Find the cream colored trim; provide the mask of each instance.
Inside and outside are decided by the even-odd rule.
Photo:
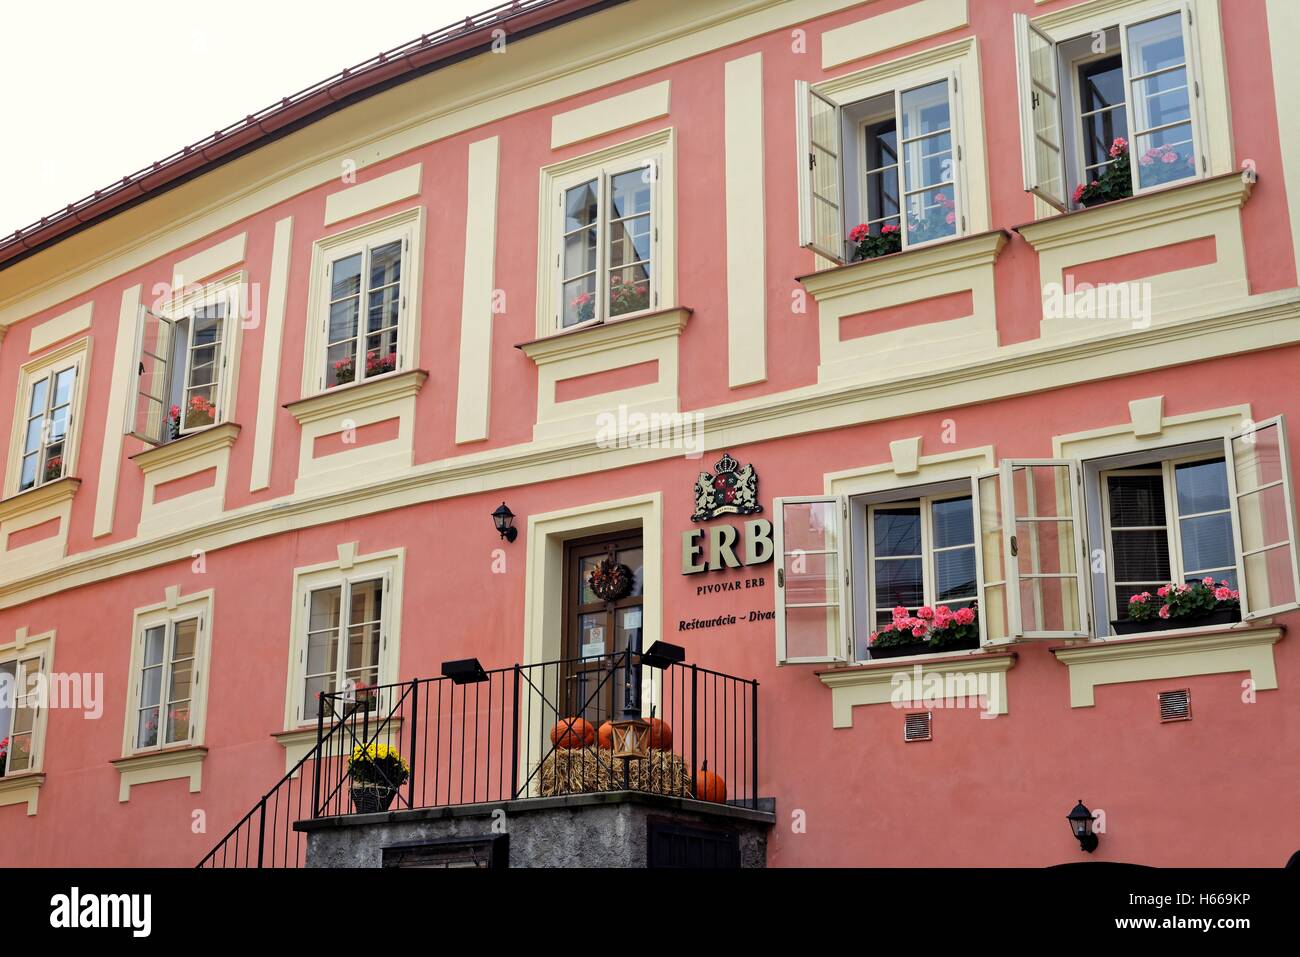
[[[867,18],[842,27],[825,31],[822,35],[822,69],[829,69],[844,63],[864,58],[968,25],[967,0],[920,0],[907,6],[875,16],[869,6]]]
[[[76,371],[70,421],[63,445],[63,477],[74,477],[79,464],[81,440],[84,432],[83,423],[91,362],[92,340],[89,336],[70,343],[40,358],[24,364],[19,368],[16,399],[13,409],[13,421],[7,457],[5,492],[6,497],[18,495],[31,389],[33,382],[55,370],[75,366]]]
[[[562,190],[618,169],[625,170],[639,164],[657,179],[652,202],[651,221],[657,227],[658,237],[652,241],[653,273],[657,305],[652,302],[649,312],[677,305],[675,136],[672,126],[640,137],[543,167],[540,171],[536,335],[541,338],[560,332],[559,307],[561,284],[559,265],[563,251]]]
[[[424,207],[418,206],[321,238],[313,243],[308,285],[308,304],[300,396],[305,398],[342,387],[327,388],[324,380],[327,342],[326,335],[329,307],[329,272],[332,262],[372,246],[401,239],[405,244],[402,261],[400,323],[398,337],[398,372],[418,368],[420,330],[422,314],[420,308],[423,267]]]
[[[419,194],[421,189],[422,163],[416,163],[362,183],[325,196],[324,225],[328,226],[372,210],[384,207]]]
[[[341,543],[337,560],[294,569],[293,608],[288,645],[288,661],[284,709],[284,731],[290,732],[310,730],[314,741],[316,718],[298,720],[298,713],[303,704],[306,625],[307,621],[306,597],[311,590],[352,581],[385,578],[388,584],[384,613],[385,619],[381,626],[383,636],[379,664],[379,685],[397,683],[400,657],[404,567],[406,551],[404,547],[357,556],[355,543]]]
[[[554,115],[551,128],[551,149],[555,149],[633,126],[668,115],[670,108],[670,82],[666,80],[659,83],[597,101],[579,108]]]
[[[186,288],[225,270],[241,264],[245,260],[246,233],[241,233],[177,262],[174,267],[171,289],[176,298],[188,297],[189,292]]]
[[[468,148],[467,197],[456,410],[456,443],[486,440],[488,435],[490,407],[492,357],[492,325],[497,312],[497,294],[494,288],[498,190],[499,138],[495,136],[471,143]]]
[[[921,437],[891,443],[891,461],[864,467],[828,473],[824,476],[825,494],[845,497],[868,493],[886,491],[970,477],[993,469],[997,465],[993,446],[983,446],[920,456]]]
[[[398,86],[353,108],[342,110],[65,241],[0,273],[0,326],[6,326],[65,301],[269,207],[337,178],[343,161],[353,157],[363,169],[436,140],[553,103],[855,5],[862,0],[698,0],[692,4],[660,6],[649,21],[641,4],[626,4],[577,20],[563,28],[511,42],[510,55],[473,57]]]
[[[1193,10],[1193,31],[1197,49],[1193,52],[1202,89],[1201,101],[1204,105],[1205,129],[1201,130],[1211,175],[1226,173],[1234,169],[1227,73],[1219,0],[1188,0]],[[1123,20],[1171,11],[1179,6],[1170,0],[1087,0],[1033,18],[1033,25],[1057,42],[1101,31]],[[1270,27],[1270,36],[1276,35]]]
[[[766,381],[766,285],[765,254],[766,246],[764,136],[763,60],[761,51],[724,64],[724,132],[727,272],[728,385],[734,387]]]
[[[87,302],[73,309],[33,326],[30,330],[28,352],[34,354],[54,344],[90,328],[92,323],[93,302]]]
[[[1148,318],[1125,313],[1120,299],[1113,315],[1089,316],[1087,301],[1097,293],[1085,285],[1075,291],[1073,305],[1062,288],[1064,274],[1075,266],[1207,237],[1214,237],[1217,262],[1153,275],[1120,288],[1144,288],[1151,325],[1160,325],[1229,308],[1250,296],[1240,210],[1250,195],[1252,182],[1241,174],[1231,173],[1020,226],[1016,229],[1037,252],[1044,305],[1049,301],[1049,284],[1063,297],[1062,315],[1048,315],[1045,308],[1042,329],[1043,338],[1068,339],[1092,338],[1103,332],[1139,328]]]
[[[269,487],[276,418],[278,414],[278,395],[284,324],[292,248],[293,217],[285,217],[276,223],[273,244],[262,349],[250,484],[250,491],[258,491]]]
[[[867,260],[802,277],[801,281],[818,302],[820,354],[818,382],[841,380],[868,382],[897,375],[900,371],[934,367],[936,361],[968,360],[977,356],[993,357],[998,351],[994,273],[994,263],[1009,238],[1004,232],[997,231],[960,238],[878,259]],[[846,317],[904,305],[928,298],[970,291],[972,306],[971,315],[841,340],[841,320]]]
[[[177,529],[192,527],[219,520],[224,508],[225,494],[229,472],[230,450],[242,429],[238,424],[227,423],[192,433],[160,446],[150,448],[131,457],[143,473],[145,481],[140,521],[136,536],[145,538]],[[211,486],[156,501],[158,486],[215,468],[215,478]]]
[[[529,515],[525,542],[526,552],[524,630],[522,654],[524,663],[537,663],[562,659],[564,544],[568,540],[607,532],[640,528],[642,535],[644,568],[642,645],[647,648],[663,636],[663,499],[661,491],[643,495]]]
[[[691,313],[687,309],[673,309],[582,327],[519,346],[538,367],[538,396],[534,440],[570,436],[596,436],[605,422],[629,422],[632,415],[675,415],[678,411],[679,338]],[[556,401],[556,385],[564,380],[653,361],[658,363],[656,382],[565,401]]]
[[[696,410],[702,419],[704,447],[718,448],[831,430],[1062,388],[1103,376],[1118,377],[1202,361],[1208,356],[1240,355],[1300,341],[1300,298],[1294,290],[1252,297],[1240,309],[1159,329],[1133,330],[1076,343],[1045,343],[1035,340],[1003,347],[993,359],[964,361],[878,382],[809,386]],[[352,487],[318,495],[295,495],[233,509],[202,529],[163,534],[152,539],[119,542],[72,556],[56,568],[0,583],[0,607],[9,607],[65,589],[190,557],[195,534],[201,534],[208,551],[295,530],[461,495],[528,485],[681,456],[681,448],[601,446],[592,435],[577,435],[554,441],[532,442],[421,463],[397,476],[355,483]]]
[[[166,587],[164,601],[134,609],[128,664],[128,686],[121,742],[123,761],[176,754],[180,751],[191,751],[204,745],[210,664],[214,630],[215,592],[212,588],[182,596],[178,585]],[[143,660],[144,632],[149,628],[191,618],[200,619],[193,666],[190,705],[190,735],[188,741],[163,747],[135,747],[136,718],[140,692],[140,672]],[[168,757],[162,759],[161,766],[170,766],[172,760]],[[127,766],[153,768],[153,764],[147,761],[140,765]],[[179,776],[170,774],[168,778],[149,778],[145,780],[162,780]],[[123,795],[129,794],[129,786],[123,783]],[[160,710],[166,707],[166,702],[160,702]],[[146,783],[142,780],[132,783]]]
[[[285,406],[300,424],[298,472],[294,494],[326,494],[406,473],[414,462],[415,400],[429,375],[424,370],[412,369],[338,387]],[[316,439],[339,433],[346,434],[363,426],[398,419],[398,434],[392,439],[363,445],[319,457],[315,453]]]
[[[188,779],[189,785],[188,789],[190,794],[201,793],[202,767],[208,748],[190,746],[152,752],[145,752],[134,756],[117,759],[110,763],[119,771],[119,803],[129,802],[132,786],[179,779]]]
[[[26,803],[27,807],[26,814],[30,817],[37,814],[39,791],[45,780],[45,774],[38,772],[24,772],[0,778],[0,807]]]
[[[1278,687],[1273,648],[1283,635],[1280,628],[1238,628],[1183,637],[1162,636],[1145,639],[1097,641],[1066,648],[1052,649],[1058,660],[1069,668],[1071,708],[1095,706],[1095,688],[1102,685],[1249,671],[1255,691],[1274,690]]]
[[[931,695],[936,680],[941,690],[946,684],[957,689],[962,697],[986,675],[987,698],[982,713],[993,715],[1008,714],[1006,673],[1016,664],[1017,656],[1013,653],[976,653],[958,657],[927,659],[911,658],[884,665],[859,665],[818,672],[817,676],[832,693],[832,726],[837,729],[853,727],[853,708],[858,706],[891,703],[900,708]]]
[[[1163,416],[1163,396],[1156,396],[1130,402],[1131,422],[1080,432],[1055,435],[1053,439],[1053,458],[1092,459],[1135,452],[1148,448],[1156,448],[1222,438],[1252,421],[1250,404],[1235,405],[1174,416]]]
[[[55,567],[65,558],[73,498],[81,483],[79,479],[69,477],[39,486],[0,502],[0,576],[6,578],[16,575],[32,574]],[[55,519],[59,520],[59,528],[55,535],[11,549],[8,544],[10,536]]]
[[[106,405],[103,432],[103,446],[96,492],[93,537],[101,537],[112,533],[117,497],[118,483],[128,404],[132,396],[133,376],[127,375],[112,375],[108,401]],[[141,285],[133,285],[122,292],[112,370],[129,370],[133,368],[137,325],[140,303]]]
[[[1295,109],[1295,91],[1300,89],[1300,59],[1294,55],[1293,38],[1300,35],[1300,6],[1290,0],[1266,0],[1268,31],[1276,112],[1276,120],[1282,164],[1281,181],[1288,184],[1300,184],[1300,110]],[[1286,194],[1296,270],[1300,274],[1300,188],[1287,188]]]

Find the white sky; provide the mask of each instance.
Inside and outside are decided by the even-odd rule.
[[[252,112],[373,55],[496,5],[496,0],[276,0],[212,0],[182,3],[171,0],[5,0],[0,28],[0,238]]]

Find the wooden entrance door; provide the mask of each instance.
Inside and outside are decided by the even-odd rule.
[[[643,610],[643,550],[641,533],[637,530],[572,541],[566,545],[565,576],[565,607],[563,697],[566,714],[580,716],[597,725],[619,712],[622,706],[623,683],[620,675],[610,675],[611,661],[606,656],[626,651],[630,640],[639,648]],[[633,584],[628,595],[614,602],[603,601],[591,591],[587,581],[593,569],[605,558],[611,558],[631,569]]]

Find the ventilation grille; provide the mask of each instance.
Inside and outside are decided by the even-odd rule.
[[[930,711],[910,713],[905,716],[904,735],[905,742],[927,741],[931,739],[931,727],[932,715]]]
[[[1191,719],[1190,704],[1190,693],[1188,689],[1159,692],[1160,722],[1168,722],[1185,721]]]

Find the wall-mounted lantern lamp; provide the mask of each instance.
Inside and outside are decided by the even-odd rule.
[[[1093,814],[1080,800],[1067,816],[1073,836],[1080,841],[1081,850],[1090,853],[1098,847],[1099,839],[1093,831]]]
[[[502,539],[512,543],[516,540],[518,531],[514,526],[514,515],[504,502],[492,513],[495,527]]]

